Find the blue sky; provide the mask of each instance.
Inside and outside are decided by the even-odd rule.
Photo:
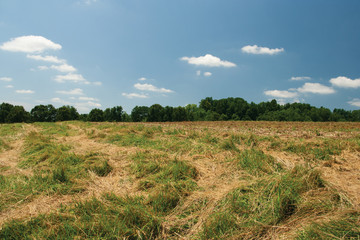
[[[93,108],[105,108],[121,105],[129,114],[136,105],[150,106],[156,102],[162,105],[179,106],[195,103],[206,97],[220,98],[240,97],[257,103],[274,99],[281,103],[302,102],[319,107],[352,109],[360,109],[360,0],[306,0],[300,1],[278,0],[105,0],[34,0],[30,1],[10,0],[0,0],[0,102],[22,105],[28,110],[38,104],[52,104],[57,107],[64,105],[73,105],[82,113],[87,113]]]

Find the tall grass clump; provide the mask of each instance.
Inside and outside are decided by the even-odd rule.
[[[202,239],[208,239],[211,234],[214,239],[220,239],[224,236],[237,236],[241,238],[246,235],[247,238],[258,238],[263,237],[272,226],[280,224],[297,213],[299,209],[299,205],[304,201],[303,195],[307,192],[324,188],[324,183],[320,176],[319,172],[302,166],[298,166],[290,171],[276,175],[271,175],[265,178],[260,179],[250,186],[237,188],[228,194],[218,206],[216,211],[207,220],[200,235]],[[229,227],[223,226],[222,222],[229,222]]]
[[[360,212],[353,212],[351,213],[346,213],[341,216],[337,216],[338,219],[334,219],[329,221],[325,221],[314,223],[312,223],[299,232],[296,238],[297,240],[318,239],[360,239]]]
[[[191,193],[197,187],[195,180],[198,174],[197,169],[185,162],[177,159],[169,160],[167,154],[152,154],[144,152],[138,152],[132,157],[133,163],[131,167],[133,172],[137,177],[142,179],[139,185],[139,189],[145,190],[149,190],[148,204],[153,207],[154,211],[162,214],[166,214],[176,207],[181,201],[185,197]]]
[[[275,160],[272,156],[268,155],[267,155],[260,150],[252,149],[248,150],[245,150],[240,153],[237,157],[236,162],[239,167],[247,171],[251,174],[257,176],[261,176],[265,174],[272,174],[278,172],[280,172],[282,169],[281,165],[275,161]]]
[[[58,213],[37,216],[29,221],[14,220],[3,225],[0,234],[0,239],[120,239],[156,239],[161,230],[161,222],[144,203],[142,198],[138,197],[130,198],[123,198],[111,194],[104,195],[102,200],[94,198],[90,200],[76,203],[73,207],[68,207],[62,210]]]

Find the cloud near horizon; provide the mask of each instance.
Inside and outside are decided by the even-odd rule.
[[[354,98],[353,100],[346,102],[349,104],[353,106],[360,107],[360,99],[358,98]]]
[[[13,79],[9,77],[2,77],[1,76],[0,81],[11,82]]]
[[[248,45],[241,48],[242,52],[250,54],[261,55],[271,55],[280,54],[278,53],[284,52],[284,48],[279,48],[271,49],[267,47],[260,47],[256,45]]]
[[[31,94],[36,93],[32,90],[17,90],[14,92],[21,94]]]
[[[277,90],[267,90],[269,91],[265,91],[264,94],[268,96],[279,98],[293,98],[298,97],[298,93],[296,92],[292,92],[284,90],[285,91]]]
[[[40,36],[28,35],[30,36],[23,36],[11,39],[10,41],[4,43],[0,46],[0,50],[1,49],[5,51],[16,52],[35,53],[39,53],[43,52],[47,50],[59,50],[63,47],[59,44],[55,43],[48,39],[44,37]]]
[[[299,92],[304,93],[323,94],[321,95],[331,94],[335,93],[335,90],[333,88],[323,85],[319,83],[305,83],[303,86],[297,89]]]
[[[148,98],[148,95],[135,93],[122,93],[122,97],[123,96],[130,99],[136,98],[140,98],[145,99],[143,98]]]
[[[300,81],[307,80],[311,80],[311,77],[305,76],[300,76],[298,77],[291,77],[290,80],[293,81]]]
[[[89,83],[81,74],[77,74],[69,73],[65,75],[57,75],[54,79],[56,82],[63,83],[67,81],[76,83],[80,83],[89,84]]]
[[[206,55],[198,57],[183,57],[179,60],[186,61],[190,64],[198,66],[215,67],[236,67],[236,64],[228,61],[221,60],[221,59],[210,54],[206,54]]]
[[[84,95],[83,90],[79,88],[77,88],[67,91],[62,90],[60,91],[56,91],[56,93],[68,95]]]
[[[28,54],[26,57],[30,59],[36,60],[39,61],[43,61],[48,62],[62,64],[60,63],[64,63],[67,61],[63,59],[59,59],[58,57],[49,55],[45,56],[37,55],[32,55]]]
[[[330,79],[330,83],[334,86],[342,88],[359,88],[360,86],[360,78],[352,80],[352,79],[342,76],[341,76],[334,78]]]
[[[135,88],[139,90],[146,91],[156,92],[161,93],[173,93],[174,91],[169,89],[161,88],[159,88],[151,84],[142,84],[138,83],[134,85]]]

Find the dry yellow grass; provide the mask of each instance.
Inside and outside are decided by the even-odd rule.
[[[35,170],[31,167],[25,169],[17,165],[26,158],[22,155],[26,136],[34,131],[51,137],[53,143],[71,146],[69,152],[81,156],[91,153],[99,154],[112,165],[112,170],[106,177],[101,177],[90,171],[87,178],[77,180],[85,190],[74,194],[40,194],[27,200],[16,202],[0,212],[0,228],[12,219],[26,220],[34,217],[52,212],[57,213],[61,207],[96,197],[100,200],[105,193],[113,193],[118,196],[139,196],[148,197],[152,190],[138,188],[144,178],[135,177],[132,168],[134,155],[140,152],[148,155],[165,154],[167,159],[179,159],[195,167],[198,173],[195,180],[197,187],[186,194],[175,208],[163,216],[161,231],[157,238],[192,239],[199,237],[210,216],[219,209],[222,201],[236,189],[249,186],[262,178],[238,166],[235,162],[241,152],[255,149],[273,157],[274,161],[288,171],[296,166],[304,164],[320,171],[322,177],[326,182],[326,189],[318,191],[337,191],[348,203],[348,210],[359,211],[360,201],[360,123],[244,122],[195,122],[173,123],[96,123],[66,122],[47,125],[24,124],[16,139],[9,141],[10,149],[4,150],[0,153],[0,174],[4,176],[15,175],[31,176]],[[332,219],[345,209],[338,208],[325,213],[309,212],[309,215],[296,213],[277,225],[263,227],[268,230],[261,237],[269,239],[286,239],[295,237],[298,230],[307,226],[310,222]],[[223,235],[229,239],[244,238],[251,235],[230,235]],[[307,192],[302,198],[313,199],[311,192]],[[60,128],[54,132],[48,131],[54,127]],[[133,139],[126,137],[133,135]]]

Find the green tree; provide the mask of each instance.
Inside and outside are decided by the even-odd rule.
[[[105,121],[114,122],[118,122],[122,121],[123,108],[120,106],[115,106],[117,107],[109,108],[105,109],[104,114],[104,119]]]
[[[70,108],[67,106],[61,106],[63,107],[59,107],[56,111],[56,121],[67,121],[71,120],[71,115]]]
[[[148,121],[151,122],[162,122],[163,120],[163,107],[159,104],[155,104],[151,106],[150,106],[149,110]]]
[[[186,109],[183,107],[179,106],[179,107],[174,108],[173,113],[173,121],[186,121],[187,119]]]
[[[31,115],[31,120],[35,122],[54,122],[56,119],[56,110],[54,106],[50,104],[48,105],[38,105],[33,108],[30,113]]]
[[[30,118],[30,114],[22,107],[24,106],[14,106],[10,111],[6,118],[6,122],[9,123],[16,123],[25,122],[29,122]]]
[[[88,116],[88,120],[92,122],[103,122],[104,120],[104,114],[103,110],[96,108],[91,110]]]
[[[12,104],[6,103],[2,103],[0,106],[0,123],[5,123],[7,117],[10,112],[14,107]]]
[[[140,122],[147,121],[148,116],[149,112],[149,107],[145,106],[135,106],[132,110],[131,115],[131,119],[135,122]]]

